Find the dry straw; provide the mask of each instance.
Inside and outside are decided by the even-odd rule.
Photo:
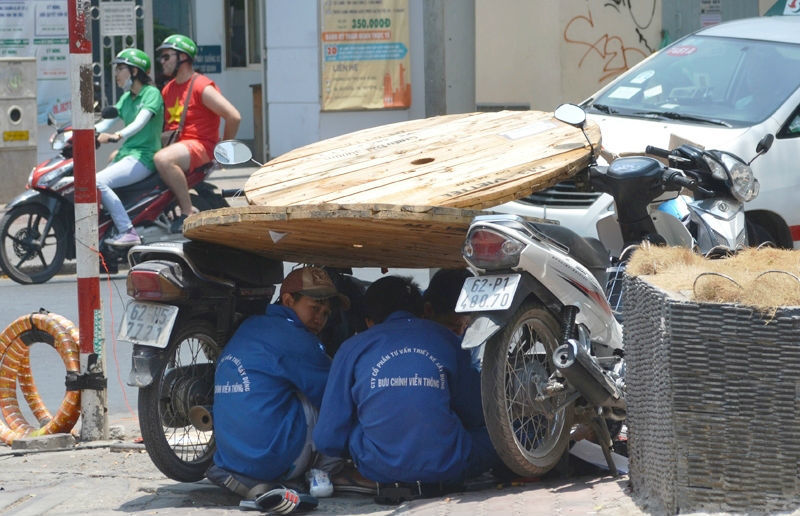
[[[800,306],[800,253],[790,250],[769,248],[744,250],[730,257],[719,259],[708,259],[685,248],[648,246],[638,249],[631,258],[626,270],[630,276],[642,276],[644,280],[664,290],[682,293],[695,301],[725,303],[737,303],[770,312],[781,306]]]

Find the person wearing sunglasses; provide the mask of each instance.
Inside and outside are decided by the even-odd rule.
[[[193,211],[185,173],[211,161],[214,147],[220,139],[220,120],[224,120],[223,140],[234,139],[241,120],[240,112],[224,97],[215,83],[207,77],[193,70],[193,61],[197,54],[197,45],[188,37],[176,33],[167,37],[156,50],[163,74],[173,78],[161,89],[165,107],[164,116],[164,131],[177,131],[173,140],[167,142],[154,158],[156,168],[162,179],[175,195],[182,214],[172,221],[171,232],[178,233],[182,231],[183,220]]]

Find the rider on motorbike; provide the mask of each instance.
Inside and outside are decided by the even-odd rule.
[[[159,90],[149,82],[150,59],[145,52],[135,48],[127,48],[118,53],[114,60],[116,84],[126,91],[115,106],[119,114],[118,118],[104,119],[95,126],[100,143],[124,141],[110,165],[97,173],[96,180],[104,206],[109,213],[117,230],[117,235],[106,240],[107,244],[120,247],[139,245],[141,241],[123,204],[113,189],[139,182],[155,171],[153,156],[160,147],[160,137],[164,106]],[[106,132],[119,117],[126,124],[124,128],[113,134]]]
[[[241,118],[240,113],[220,92],[215,83],[205,76],[194,71],[192,62],[197,52],[197,46],[189,37],[175,34],[167,37],[156,50],[164,75],[174,78],[161,89],[166,107],[165,130],[178,130],[177,140],[164,147],[155,156],[156,167],[162,179],[176,196],[182,214],[173,220],[171,229],[175,234],[182,230],[183,220],[193,211],[185,173],[212,160],[214,146],[219,140],[220,117],[225,120],[223,140],[235,138]]]

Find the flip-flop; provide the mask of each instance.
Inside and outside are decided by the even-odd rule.
[[[278,488],[267,492],[257,497],[254,501],[261,511],[271,514],[288,514],[296,511],[306,511],[314,509],[318,506],[318,500],[311,495],[299,493],[293,490],[284,488]]]

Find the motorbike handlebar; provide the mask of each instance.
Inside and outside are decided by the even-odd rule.
[[[669,158],[670,154],[670,151],[656,147],[648,145],[645,150],[645,153],[664,158]]]
[[[673,170],[667,170],[664,174],[664,184],[672,184],[677,186],[686,188],[690,190],[697,190],[697,180],[689,178],[684,176],[678,172]]]

